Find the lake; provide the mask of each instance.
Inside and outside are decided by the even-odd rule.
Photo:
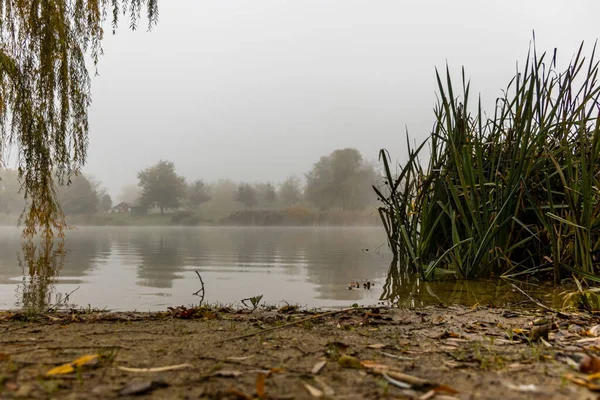
[[[242,299],[263,295],[262,303],[280,305],[285,302],[311,307],[347,307],[354,303],[365,305],[376,304],[380,297],[391,259],[383,229],[378,227],[362,228],[256,228],[220,227],[81,227],[67,233],[64,256],[53,259],[55,273],[42,269],[39,259],[29,259],[22,253],[20,231],[16,228],[0,228],[0,309],[20,308],[32,304],[55,304],[71,292],[68,303],[80,307],[106,308],[112,310],[165,310],[169,306],[198,304],[199,297],[192,295],[202,287],[195,271],[200,274],[205,284],[205,301],[209,303],[239,304]],[[375,283],[370,289],[347,289],[351,281]],[[30,269],[43,278],[30,278]]]

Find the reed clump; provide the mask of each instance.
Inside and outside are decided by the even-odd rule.
[[[460,94],[456,92],[447,67],[445,76],[436,71],[439,94],[433,130],[428,139],[415,148],[408,142],[408,161],[400,166],[398,174],[392,174],[389,154],[383,149],[380,154],[386,177],[385,186],[375,188],[382,204],[378,210],[399,270],[419,273],[425,279],[432,278],[439,269],[451,270],[464,279],[503,275],[508,277],[545,271],[556,283],[565,275],[577,274],[590,280],[599,281],[600,245],[600,144],[598,63],[595,59],[595,45],[589,57],[584,56],[583,42],[567,69],[558,71],[555,52],[551,55],[537,53],[533,44],[524,67],[510,82],[490,114],[484,113],[480,98],[473,106],[463,68]],[[426,149],[430,150],[427,162],[421,162]]]

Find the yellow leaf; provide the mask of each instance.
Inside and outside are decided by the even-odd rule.
[[[63,364],[50,370],[46,373],[46,376],[50,376],[57,375],[66,374],[74,372],[75,367],[80,367],[90,363],[97,360],[99,356],[98,353],[94,355],[87,355],[79,358],[70,363]]]
[[[578,385],[587,387],[588,383],[586,380],[575,376],[572,374],[567,374],[563,376],[565,377],[565,378]]]
[[[89,355],[83,356],[73,361],[71,364],[76,367],[82,366],[98,359],[99,355],[95,354],[96,355]]]
[[[589,375],[585,378],[589,381],[600,379],[600,372],[596,372],[596,373]]]
[[[49,370],[46,374],[46,376],[50,376],[57,375],[66,374],[70,373],[74,371],[73,365],[71,363],[67,363]]]

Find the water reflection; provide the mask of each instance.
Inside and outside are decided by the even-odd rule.
[[[450,305],[455,304],[470,306],[478,305],[493,306],[501,306],[514,305],[522,303],[531,305],[528,298],[524,297],[521,292],[517,291],[508,281],[501,279],[493,279],[472,281],[458,280],[450,274],[430,282],[423,281],[418,274],[400,273],[396,263],[392,262],[389,268],[387,277],[383,286],[382,300],[401,306],[410,307],[419,307],[438,304]],[[513,282],[519,285],[529,294],[535,297],[544,303],[559,308],[561,303],[560,289],[544,285],[524,284],[520,282]]]
[[[53,300],[52,295],[54,291],[54,286],[57,275],[60,268],[63,264],[65,251],[61,243],[54,244],[42,243],[37,245],[30,241],[22,243],[22,250],[18,256],[18,263],[22,270],[23,275],[22,282],[17,288],[17,302],[23,309],[39,312],[48,309]]]
[[[184,269],[183,260],[184,261],[182,243],[176,239],[178,238],[168,234],[161,233],[152,236],[146,235],[136,235],[131,238],[131,244],[136,252],[141,258],[137,271],[138,285],[157,288],[172,288],[173,282]]]
[[[145,228],[81,228],[67,234],[64,248],[22,245],[18,229],[0,228],[0,309],[22,307],[39,310],[57,303],[61,296],[80,287],[69,299],[72,304],[119,310],[163,310],[170,305],[188,305],[198,301],[192,294],[200,288],[195,271],[200,272],[206,286],[206,302],[239,303],[240,299],[263,295],[263,301],[273,304],[283,301],[309,306],[325,307],[374,304],[381,300],[404,306],[416,307],[433,304],[500,305],[526,300],[505,281],[458,281],[451,279],[439,279],[433,282],[424,282],[416,275],[401,275],[394,263],[389,264],[390,254],[385,246],[385,236],[381,229],[371,228]],[[550,304],[559,297],[547,287],[528,286],[527,292]],[[348,289],[348,284],[353,281],[375,283],[370,289]]]
[[[234,303],[263,293],[265,302],[276,303],[283,300],[310,306],[347,306],[355,302],[374,303],[379,299],[387,268],[386,253],[373,251],[386,242],[383,232],[376,228],[145,228],[80,228],[67,234],[63,253],[47,248],[22,247],[18,229],[0,228],[0,309],[19,307],[43,308],[56,301],[58,294],[64,294],[81,287],[71,298],[72,303],[112,309],[164,309],[166,305],[189,304],[198,300],[191,295],[199,288],[195,270],[200,272],[206,284],[208,302]],[[347,290],[349,281],[374,281],[375,287],[370,290]]]

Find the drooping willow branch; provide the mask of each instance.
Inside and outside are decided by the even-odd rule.
[[[56,184],[68,184],[72,176],[78,174],[86,160],[88,141],[88,108],[91,102],[90,79],[86,61],[89,56],[96,66],[102,52],[103,26],[110,11],[113,34],[122,15],[129,17],[130,29],[136,29],[145,8],[149,29],[158,21],[158,0],[0,0],[0,155],[12,150],[17,150],[16,166],[27,206],[22,215],[25,237],[33,237],[40,229],[45,239],[51,240],[57,231],[61,236],[65,226],[64,217],[57,199]]]

